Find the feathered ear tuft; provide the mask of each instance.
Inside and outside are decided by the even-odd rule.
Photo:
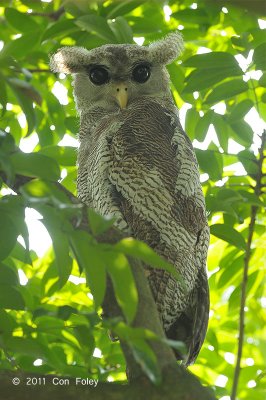
[[[177,31],[167,35],[166,37],[156,42],[152,43],[149,47],[149,53],[152,59],[156,63],[168,65],[177,58],[182,52],[184,47],[182,35]]]
[[[80,47],[66,47],[59,49],[56,53],[51,56],[50,61],[50,67],[53,72],[60,72],[68,74],[71,73],[75,73],[83,71],[85,65],[88,65],[89,51],[84,48]]]

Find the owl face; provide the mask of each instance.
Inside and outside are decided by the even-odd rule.
[[[135,51],[140,49],[136,46],[122,46],[117,45],[106,47],[89,61],[82,72],[75,74],[74,79],[74,92],[78,109],[87,109],[91,102],[96,106],[107,108],[114,111],[128,107],[135,100],[142,96],[159,97],[165,95],[169,90],[169,79],[167,71],[164,65],[160,65],[155,63],[150,60],[145,51]]]
[[[83,48],[75,47],[66,47],[58,51],[51,59],[51,66],[52,70],[57,72],[72,73],[74,78],[73,84],[74,88],[74,93],[77,109],[81,112],[87,112],[92,107],[100,107],[110,111],[118,111],[127,108],[139,98],[146,96],[157,98],[161,98],[170,95],[169,82],[169,76],[166,67],[166,65],[175,59],[182,47],[182,41],[179,33],[172,33],[165,38],[148,46],[128,45],[124,44],[116,45],[105,45],[89,51]]]

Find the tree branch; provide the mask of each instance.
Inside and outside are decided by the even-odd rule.
[[[85,385],[77,384],[76,378],[63,377],[59,377],[55,375],[41,375],[29,373],[2,371],[0,374],[1,400],[12,400],[16,399],[23,400],[28,400],[32,398],[38,398],[38,400],[47,400],[47,398],[62,400],[84,400],[88,399],[97,400],[126,400],[145,400],[149,399],[156,400],[214,400],[214,397],[209,394],[208,390],[204,387],[204,394],[199,393],[202,389],[195,377],[188,373],[183,371],[178,377],[176,374],[169,374],[166,378],[164,384],[160,387],[156,387],[147,381],[143,382],[141,379],[129,385],[125,385],[117,383],[98,382],[96,387],[88,384]],[[33,377],[39,384],[35,384],[27,385]],[[20,383],[16,385],[11,381],[15,378],[19,378]],[[60,378],[64,384],[56,384]],[[194,394],[191,395],[193,385],[198,386],[194,388]]]
[[[153,297],[145,275],[144,269],[140,262],[131,258],[130,263],[137,289],[139,299],[137,313],[132,326],[135,327],[141,327],[149,330],[156,334],[160,339],[165,339],[165,335],[161,324]],[[159,341],[152,340],[149,343],[157,359],[161,375],[164,375],[164,370],[170,368],[178,374],[180,368],[177,363],[174,353],[168,345],[158,340]],[[146,377],[139,365],[135,360],[131,350],[125,343],[121,342],[121,344],[127,363],[127,373],[130,381],[138,379],[142,376],[144,378]],[[109,317],[113,317],[121,316],[123,319],[123,314],[116,301],[113,288],[109,279],[109,285],[103,305],[104,313]]]

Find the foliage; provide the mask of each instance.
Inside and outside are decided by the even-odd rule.
[[[112,224],[89,210],[88,218],[92,234],[78,228],[84,211],[79,204],[74,204],[56,182],[76,194],[76,151],[73,145],[78,129],[78,121],[74,107],[70,80],[63,75],[56,76],[48,70],[48,56],[64,45],[76,45],[91,48],[107,43],[133,42],[141,36],[146,44],[177,28],[181,29],[185,40],[185,49],[182,58],[169,66],[173,95],[183,115],[185,109],[185,128],[196,149],[212,234],[208,259],[208,268],[210,272],[211,312],[207,337],[196,363],[191,369],[204,383],[213,387],[217,397],[227,399],[240,368],[235,369],[238,344],[240,312],[245,312],[245,327],[237,395],[239,399],[264,399],[266,393],[265,370],[266,359],[265,340],[265,214],[265,165],[262,135],[266,120],[265,32],[260,28],[257,15],[224,2],[193,1],[189,0],[164,2],[139,0],[90,2],[13,0],[1,2],[0,59],[0,180],[1,193],[0,204],[0,284],[1,368],[8,369],[20,368],[24,371],[86,377],[89,371],[91,377],[102,380],[125,380],[124,359],[118,342],[110,343],[106,331],[110,327],[124,336],[132,346],[148,374],[153,376],[153,358],[146,340],[150,333],[133,330],[119,321],[100,321],[98,313],[104,295],[107,271],[112,277],[117,298],[129,323],[134,316],[138,299],[127,256],[132,253],[157,267],[163,267],[162,261],[143,244],[125,239],[115,246],[100,243],[96,238]],[[53,245],[41,257],[29,246],[29,229],[25,221],[25,213],[34,209],[51,236]],[[241,297],[241,290],[246,283],[246,295]],[[242,274],[247,275],[247,285]]]

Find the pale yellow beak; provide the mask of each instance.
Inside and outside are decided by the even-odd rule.
[[[128,96],[127,87],[125,83],[120,83],[115,85],[115,95],[114,95],[117,102],[121,109],[122,109],[126,108],[128,100]]]

